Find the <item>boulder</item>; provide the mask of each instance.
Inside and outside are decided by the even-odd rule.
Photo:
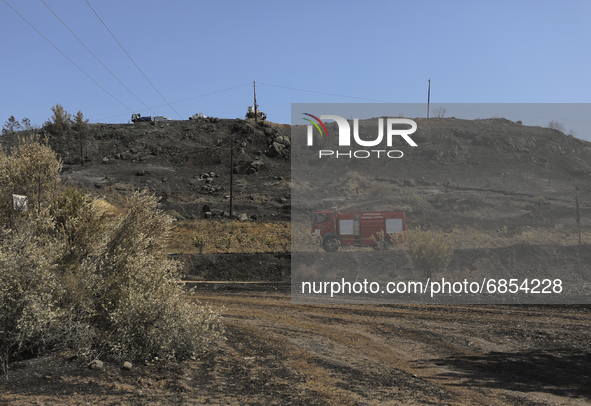
[[[104,366],[102,361],[95,359],[89,364],[89,368],[93,370],[102,370]]]
[[[249,165],[249,167],[247,173],[250,174],[257,173],[264,169],[265,165],[263,161],[259,159],[254,161]]]

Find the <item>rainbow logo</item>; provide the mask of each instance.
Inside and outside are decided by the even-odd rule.
[[[317,121],[322,127],[324,130],[324,135],[328,136],[326,128],[324,124],[320,119],[313,115],[306,113],[302,113],[304,114],[311,117]],[[317,128],[321,135],[322,137],[323,133],[322,130],[318,124],[310,119],[305,118],[303,119],[311,123]]]

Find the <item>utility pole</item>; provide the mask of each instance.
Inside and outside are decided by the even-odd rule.
[[[229,214],[230,220],[232,219],[233,215],[233,164],[233,151],[234,137],[232,134],[230,149],[230,161],[231,159],[230,166],[230,205]]]
[[[430,79],[429,77],[428,84],[428,98],[427,115],[427,121],[429,118],[430,102]]]
[[[578,231],[578,244],[580,247],[581,243],[581,233],[580,220],[579,205],[579,201],[578,190],[575,195],[576,209],[576,220]]]
[[[253,80],[254,98],[254,112],[255,118],[254,116],[255,122],[257,122],[258,108],[256,100],[256,84],[254,80]]]

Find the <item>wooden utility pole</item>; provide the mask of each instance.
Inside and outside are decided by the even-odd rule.
[[[576,220],[578,231],[578,245],[581,245],[581,232],[580,221],[579,204],[578,191],[575,195],[576,209]]]
[[[233,164],[233,143],[234,139],[233,135],[231,139],[230,154],[230,161],[231,159],[230,166],[230,205],[229,214],[230,220],[232,219],[233,215]]]
[[[429,115],[430,101],[430,79],[429,77],[428,84],[428,100],[427,115],[427,119],[429,119]]]
[[[257,122],[258,108],[256,100],[256,84],[254,80],[253,80],[254,98],[254,112],[255,118],[254,116],[255,122]]]

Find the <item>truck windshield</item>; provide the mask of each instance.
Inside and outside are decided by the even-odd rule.
[[[315,216],[315,224],[319,224],[330,221],[329,220],[329,218],[328,214],[322,213],[317,213]]]

